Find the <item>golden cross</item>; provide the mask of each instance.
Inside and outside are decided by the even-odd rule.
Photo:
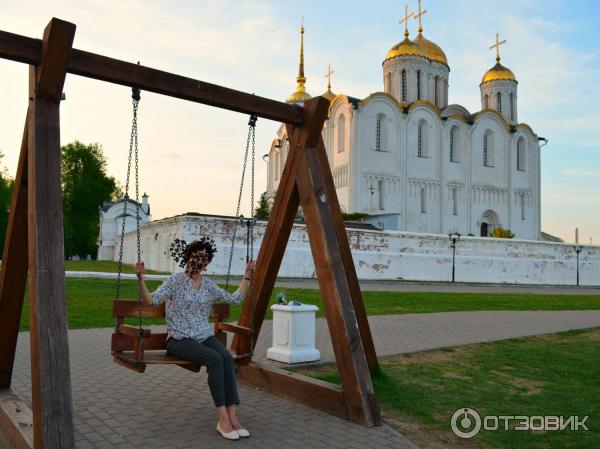
[[[328,78],[328,88],[330,91],[331,87],[331,75],[335,72],[331,70],[331,66],[329,64],[328,69],[328,73],[324,76]]]
[[[419,0],[418,3],[418,7],[419,13],[416,15],[414,15],[414,19],[418,19],[419,21],[419,27],[418,32],[421,33],[423,32],[421,17],[428,11],[424,10],[421,10],[421,0]]]
[[[496,33],[496,43],[488,48],[491,49],[496,48],[497,55],[496,56],[496,62],[499,63],[500,61],[499,49],[500,45],[501,45],[507,42],[506,40],[500,41],[499,39],[499,35],[500,34]]]
[[[406,4],[405,7],[405,15],[403,19],[399,22],[400,24],[404,23],[405,25],[405,30],[404,34],[405,38],[408,38],[409,35],[408,30],[408,22],[410,18],[414,16],[414,13],[408,13],[408,4]]]

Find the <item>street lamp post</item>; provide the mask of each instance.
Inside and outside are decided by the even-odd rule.
[[[580,284],[580,278],[579,259],[579,255],[581,252],[582,251],[582,247],[580,246],[576,246],[575,248],[577,264],[577,274],[576,272],[577,277],[577,281],[576,285],[579,286]]]
[[[448,236],[451,242],[452,242],[451,247],[453,251],[452,252],[452,283],[456,282],[455,281],[455,260],[456,246],[456,242],[460,239],[460,235],[455,233],[453,234],[449,234]]]

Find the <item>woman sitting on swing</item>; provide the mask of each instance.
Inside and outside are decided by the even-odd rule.
[[[166,301],[166,319],[168,334],[166,345],[168,355],[203,365],[207,367],[209,389],[218,412],[217,431],[226,439],[236,440],[242,437],[249,437],[250,433],[242,427],[236,416],[236,406],[240,403],[238,395],[234,362],[229,350],[215,337],[209,319],[214,301],[236,305],[243,301],[254,273],[255,261],[248,262],[243,278],[236,293],[229,293],[220,287],[212,280],[201,275],[213,258],[216,248],[213,239],[202,238],[186,245],[183,241],[178,240],[171,246],[173,258],[186,270],[169,276],[155,292],[150,293],[145,283],[143,276],[145,270],[144,262],[138,261],[134,266],[134,271],[138,274],[143,302],[149,305],[158,305]]]

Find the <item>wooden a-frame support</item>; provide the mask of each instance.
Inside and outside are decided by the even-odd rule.
[[[59,105],[67,72],[249,114],[286,123],[290,144],[290,151],[258,256],[255,278],[238,323],[255,329],[255,339],[237,336],[232,343],[234,350],[247,352],[256,343],[298,207],[302,205],[342,387],[251,362],[239,366],[240,380],[288,398],[367,426],[380,425],[381,419],[370,376],[378,367],[375,351],[321,133],[330,102],[321,97],[307,101],[303,108],[71,48],[76,25],[53,18],[45,28],[43,41],[0,31],[0,57],[30,64],[29,104],[11,207],[0,274],[0,433],[12,448],[74,448],[72,406],[65,296],[63,224],[60,167],[60,134]],[[29,276],[32,410],[10,390],[18,332],[28,272]]]

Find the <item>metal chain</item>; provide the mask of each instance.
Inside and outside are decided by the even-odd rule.
[[[229,257],[225,288],[227,289],[229,285],[231,270],[234,248],[238,225],[238,222],[244,217],[240,215],[241,202],[242,196],[249,150],[251,140],[256,123],[257,117],[252,115],[249,121],[249,127],[246,145],[239,191],[235,216],[236,220],[234,227],[232,240]],[[254,161],[253,166],[254,168]]]
[[[250,209],[251,217],[252,221],[250,225],[249,235],[250,241],[249,243],[250,247],[250,260],[254,260],[254,225],[256,222],[256,212],[254,204],[255,199],[254,194],[255,196],[255,132],[256,116],[252,116],[255,118],[253,123],[251,117],[252,141],[252,148],[251,171],[251,192]]]
[[[132,126],[132,133],[134,137],[135,155],[135,190],[136,212],[136,232],[137,254],[137,261],[141,261],[141,248],[140,225],[141,218],[140,215],[140,207],[141,209],[139,194],[139,159],[138,136],[137,109],[136,107],[134,114],[134,122]],[[140,331],[138,336],[139,342],[139,346],[143,351],[144,334],[141,332],[143,324],[143,318],[141,288],[140,282],[137,283],[138,301],[138,327]],[[139,103],[140,97],[140,90],[134,87],[132,90],[132,98],[135,103]]]
[[[121,233],[117,281],[116,299],[120,299],[121,281],[123,256],[124,234],[127,212],[127,206],[129,198],[129,187],[132,157],[134,142],[136,143],[136,160],[137,158],[137,115],[139,100],[140,99],[139,94],[135,97],[135,90],[132,96],[133,110],[133,115],[130,139],[125,189],[123,201],[123,207]],[[137,171],[137,163],[136,165],[136,173]]]
[[[139,191],[139,155],[137,114],[140,100],[140,90],[134,87],[132,90],[132,96],[133,116],[131,129],[127,171],[123,205],[120,246],[119,249],[119,259],[117,279],[117,286],[116,299],[120,299],[123,258],[123,254],[125,227],[127,214],[127,206],[129,202],[129,188],[132,159],[134,156],[135,186],[136,221],[137,260],[141,260],[141,248],[140,225],[141,218],[140,214]],[[139,306],[138,323],[139,329],[142,330],[142,308]],[[138,304],[142,305],[141,288],[138,282]],[[140,331],[139,340],[139,345],[143,348],[144,335]]]

